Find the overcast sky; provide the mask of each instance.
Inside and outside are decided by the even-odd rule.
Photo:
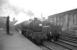
[[[9,12],[9,10],[12,10],[12,12],[15,11],[15,14],[13,12],[12,15],[14,15],[15,16],[16,13],[18,13],[18,15],[17,16],[19,16],[19,17],[17,17],[17,19],[19,18],[19,20],[21,20],[21,18],[24,20],[26,17],[23,18],[23,17],[20,17],[20,16],[26,16],[26,15],[24,15],[26,11],[27,12],[29,10],[32,11],[32,13],[34,13],[34,16],[36,16],[36,17],[41,17],[41,13],[43,17],[46,17],[50,15],[52,15],[57,13],[61,13],[61,12],[68,11],[68,10],[71,10],[77,8],[77,0],[0,0],[0,6],[4,4],[7,5],[5,3],[7,3],[8,5],[10,5],[10,6],[3,6],[8,8],[8,10],[5,12],[6,15],[6,12],[8,11]],[[9,9],[9,7],[11,8]],[[10,7],[11,6],[11,7]],[[20,12],[20,13],[19,13]],[[9,13],[10,14],[10,13]],[[28,18],[28,17],[27,17]],[[30,18],[30,17],[29,18]]]
[[[25,9],[26,10],[30,9],[31,10],[35,13],[36,13],[36,15],[40,16],[38,14],[42,13],[44,16],[52,15],[53,14],[66,11],[69,10],[77,8],[77,1],[75,0],[10,0],[10,3],[15,6],[21,8]]]

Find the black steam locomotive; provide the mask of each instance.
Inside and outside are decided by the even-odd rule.
[[[52,40],[57,41],[59,38],[61,30],[60,27],[49,23],[39,22],[41,21],[37,22],[39,21],[36,21],[32,22],[27,25],[23,26],[21,30],[22,30],[22,35],[23,35],[34,43],[38,45],[43,45],[41,44],[45,41],[51,41]]]

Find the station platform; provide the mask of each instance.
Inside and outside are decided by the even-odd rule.
[[[2,31],[1,33],[0,31],[0,37],[1,36],[0,39],[0,50],[42,50],[42,49],[34,44],[26,38],[21,35],[18,33],[13,33],[15,34],[8,36],[10,35],[5,34],[6,33]],[[1,34],[3,34],[2,36]]]

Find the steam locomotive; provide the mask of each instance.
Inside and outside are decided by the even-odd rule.
[[[24,25],[22,31],[22,35],[23,35],[34,43],[38,45],[43,45],[41,44],[45,41],[51,41],[52,40],[57,41],[59,38],[61,30],[60,27],[52,24],[48,23],[45,24],[44,22],[44,24],[40,22],[34,22],[36,23],[31,22],[31,23],[25,26]],[[40,24],[41,24],[41,25],[40,26]]]

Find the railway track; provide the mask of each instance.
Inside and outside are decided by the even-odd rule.
[[[63,40],[59,39],[61,40],[58,41],[63,42],[74,47],[77,47],[77,44],[75,43]]]
[[[67,41],[61,40],[58,41],[53,43],[55,43],[68,47],[66,48],[70,48],[72,50],[77,50],[77,46],[73,45],[69,42],[67,44]]]
[[[58,40],[60,41],[52,42],[46,42],[45,41],[44,46],[46,46],[51,49],[54,50],[77,50],[77,43],[74,43],[77,41],[73,42],[72,40],[72,42],[67,40],[61,39]],[[75,38],[74,40],[76,40]],[[56,45],[56,46],[55,47],[55,45]]]
[[[60,41],[62,41],[75,46],[77,46],[77,41],[72,41],[64,39],[60,39]],[[66,41],[67,41],[68,42],[66,42]]]
[[[73,50],[77,50],[77,40],[74,36],[73,38],[69,36],[65,36],[61,38],[60,37],[59,41],[55,42],[56,43],[67,47]]]
[[[41,48],[43,49],[41,50],[73,50],[63,45],[53,42],[45,41],[47,42],[44,42],[42,46],[38,46]]]
[[[61,37],[60,39],[71,42],[76,43],[77,43],[77,39],[70,37]]]
[[[54,50],[71,50],[71,49],[67,47],[54,42],[44,42],[44,46],[46,46],[51,49]]]

